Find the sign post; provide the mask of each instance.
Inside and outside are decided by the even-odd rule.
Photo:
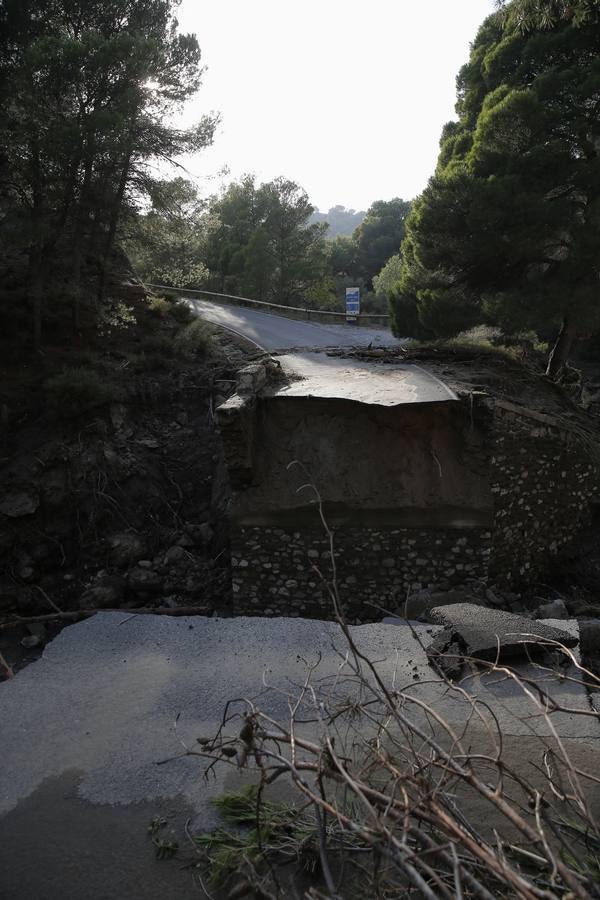
[[[357,322],[360,311],[360,288],[356,287],[348,287],[345,292],[346,310],[346,322]]]

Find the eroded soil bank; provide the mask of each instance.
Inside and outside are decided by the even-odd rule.
[[[213,331],[203,335],[200,350],[178,356],[170,347],[171,335],[149,336],[139,329],[87,348],[49,348],[40,360],[30,358],[21,363],[5,358],[1,373],[0,548],[0,651],[16,669],[34,656],[69,618],[7,628],[15,619],[110,608],[184,609],[227,612],[230,602],[229,548],[225,514],[227,488],[219,436],[215,428],[214,409],[230,391],[238,370],[250,354],[244,343]]]

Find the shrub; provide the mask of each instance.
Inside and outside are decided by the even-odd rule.
[[[140,346],[141,352],[148,354],[158,354],[171,359],[175,354],[175,350],[173,338],[167,335],[159,334],[153,334],[142,339]]]
[[[194,317],[190,308],[186,301],[178,297],[174,302],[171,303],[170,310],[170,314],[173,319],[180,324],[186,324],[192,321]]]
[[[138,373],[146,373],[155,371],[172,369],[174,364],[172,352],[169,358],[159,351],[148,350],[131,356],[130,360],[133,370]]]
[[[153,297],[148,304],[148,308],[151,314],[158,318],[165,319],[170,317],[180,324],[186,324],[192,320],[193,314],[185,300],[173,293],[166,292],[161,296]]]
[[[169,314],[171,308],[171,304],[165,297],[152,297],[148,304],[148,308],[151,314],[152,314],[159,318],[165,319]]]
[[[70,367],[47,379],[44,384],[44,391],[46,395],[49,409],[56,415],[67,418],[78,415],[87,410],[118,400],[122,398],[122,392],[117,384],[106,378],[104,374],[93,369],[82,367]]]
[[[101,307],[98,314],[97,323],[98,332],[104,337],[109,336],[115,332],[124,330],[136,325],[137,320],[132,306],[128,306],[120,300],[112,298],[108,298],[105,305]]]
[[[199,319],[195,319],[180,330],[175,337],[174,342],[176,351],[180,356],[190,357],[197,354],[203,356],[207,355],[210,349],[211,343],[211,334],[206,324]]]

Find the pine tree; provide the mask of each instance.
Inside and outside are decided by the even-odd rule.
[[[470,59],[458,76],[457,120],[444,128],[436,173],[414,207],[407,223],[403,270],[392,309],[395,331],[403,334],[403,312],[410,308],[424,334],[447,335],[482,321],[492,321],[511,331],[526,327],[545,329],[554,325],[559,334],[548,364],[548,374],[555,376],[566,361],[574,337],[588,334],[600,325],[600,37],[597,3],[528,2],[517,0],[485,20],[473,45]]]

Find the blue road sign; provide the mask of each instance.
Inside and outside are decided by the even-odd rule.
[[[346,302],[346,321],[356,321],[360,312],[360,289],[357,287],[353,287],[349,288],[346,288],[345,296]]]

